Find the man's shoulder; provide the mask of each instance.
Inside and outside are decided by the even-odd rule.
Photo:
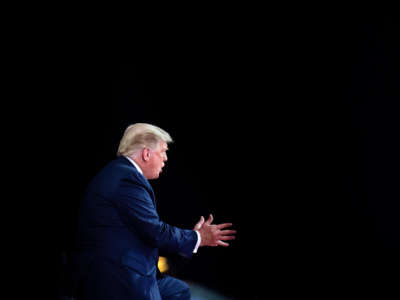
[[[91,182],[102,182],[106,181],[108,182],[113,181],[117,181],[122,178],[128,177],[132,177],[132,176],[136,178],[135,173],[138,173],[133,166],[126,159],[121,157],[117,157],[106,164],[101,168],[93,178]]]
[[[147,187],[149,184],[147,180],[126,157],[120,156],[110,162],[109,165],[111,173],[115,176],[119,176],[123,178],[127,178],[141,185],[145,185]]]
[[[133,185],[147,189],[148,189],[148,185],[146,182],[146,180],[126,158],[122,157],[117,157],[106,164],[93,178],[90,183],[88,187],[88,191],[104,192],[106,194],[119,188],[123,182],[127,183],[129,185]]]
[[[127,171],[131,171],[135,169],[133,165],[124,157],[118,157],[114,159],[113,159],[106,164],[100,172],[108,172]]]

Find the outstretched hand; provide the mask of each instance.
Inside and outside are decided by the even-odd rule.
[[[201,217],[199,222],[195,225],[194,230],[196,230],[200,233],[201,239],[200,246],[229,246],[229,244],[223,241],[231,240],[235,239],[236,230],[221,230],[232,226],[232,223],[225,223],[217,225],[211,223],[214,221],[211,213],[207,221],[205,221],[203,216]]]

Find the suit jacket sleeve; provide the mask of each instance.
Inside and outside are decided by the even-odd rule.
[[[121,183],[114,201],[117,209],[123,223],[134,233],[139,235],[142,240],[154,247],[170,252],[174,252],[186,257],[191,257],[192,253],[197,241],[197,236],[194,230],[189,230],[183,229],[166,224],[160,220],[152,199],[146,187],[132,180],[125,180]]]

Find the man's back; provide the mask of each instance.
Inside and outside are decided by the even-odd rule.
[[[111,162],[100,171],[93,179],[88,187],[81,205],[78,222],[77,246],[81,251],[95,255],[102,255],[119,262],[127,252],[133,252],[138,259],[148,261],[151,257],[151,263],[154,267],[157,261],[157,250],[140,238],[140,234],[132,223],[125,220],[127,217],[122,210],[121,197],[128,197],[132,200],[139,200],[132,205],[139,205],[143,201],[150,201],[154,204],[153,193],[150,186],[146,180],[125,157],[119,157]]]

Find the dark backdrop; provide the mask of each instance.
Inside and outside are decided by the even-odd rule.
[[[203,248],[189,261],[171,255],[172,270],[178,277],[198,282],[238,299],[265,298],[274,294],[340,295],[344,292],[369,294],[392,286],[398,279],[399,222],[398,157],[399,104],[397,27],[394,19],[388,17],[366,20],[345,16],[327,18],[274,22],[265,28],[255,22],[248,27],[237,24],[230,27],[180,29],[164,27],[157,30],[150,45],[142,42],[127,60],[113,59],[80,40],[86,50],[72,52],[62,51],[63,56],[44,56],[40,63],[27,64],[21,73],[30,79],[24,85],[25,93],[36,96],[24,106],[17,125],[23,131],[21,162],[29,155],[27,188],[18,190],[35,210],[25,209],[23,213],[35,220],[26,225],[35,232],[28,235],[28,248],[36,263],[30,270],[40,278],[34,288],[52,290],[59,287],[60,253],[72,251],[78,205],[85,187],[93,175],[115,156],[119,141],[126,126],[136,122],[149,122],[166,129],[174,139],[165,170],[157,181],[152,181],[161,217],[170,224],[190,228],[203,216],[213,213],[216,222],[232,222],[239,233],[229,248]]]

